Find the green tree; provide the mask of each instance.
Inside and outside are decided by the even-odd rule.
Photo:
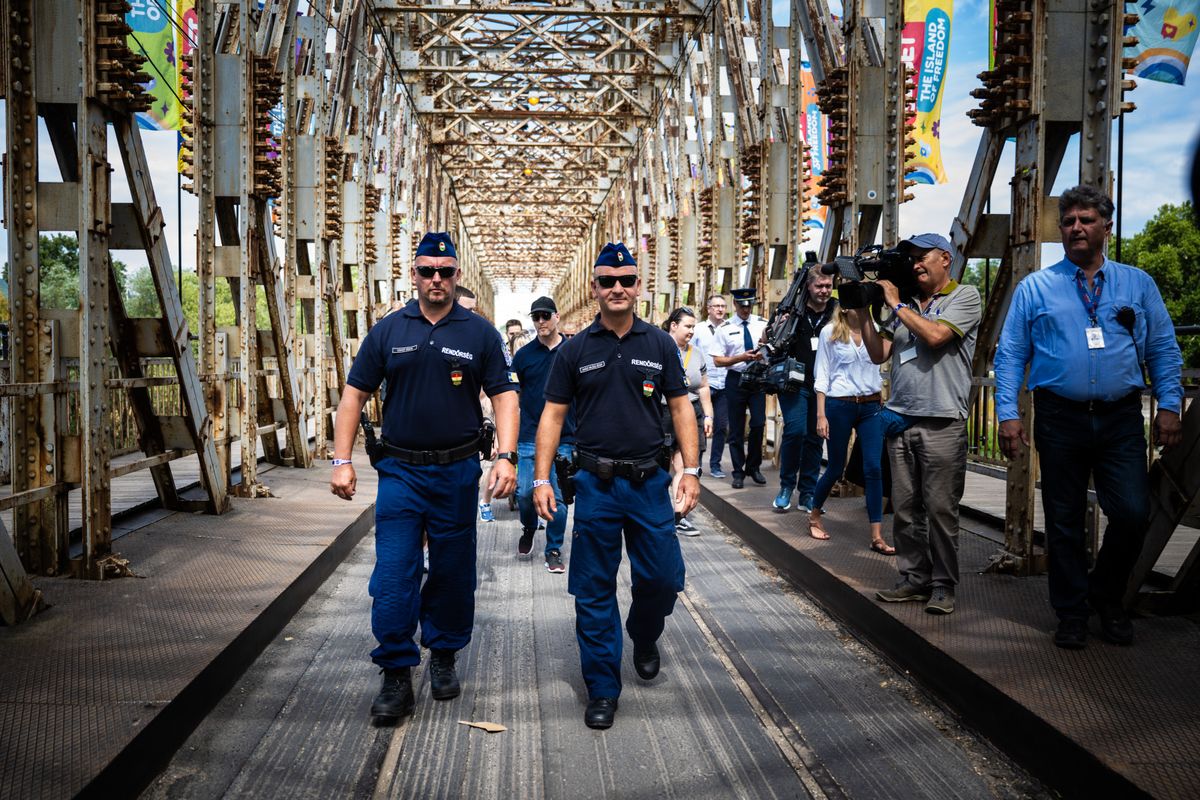
[[[1196,225],[1191,202],[1178,205],[1164,204],[1147,223],[1141,232],[1121,241],[1121,261],[1139,267],[1151,275],[1157,284],[1175,325],[1200,325],[1200,229]],[[1200,368],[1200,336],[1187,336],[1179,338],[1186,368]],[[1110,249],[1110,255],[1115,258],[1115,252]]]

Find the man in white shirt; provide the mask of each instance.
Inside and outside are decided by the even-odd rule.
[[[743,376],[750,363],[762,360],[763,356],[757,349],[768,321],[751,313],[751,306],[757,301],[755,288],[732,289],[737,315],[720,330],[714,349],[713,360],[716,366],[728,368],[725,384],[730,429],[728,441],[733,469],[732,488],[743,488],[746,475],[756,483],[765,486],[766,479],[761,472],[763,434],[765,426],[765,393],[761,391],[746,391],[741,385]],[[749,432],[746,434],[746,417],[749,412]]]
[[[722,294],[713,294],[707,301],[707,319],[696,326],[692,341],[705,355],[713,412],[713,427],[709,454],[710,476],[720,479],[726,477],[720,466],[729,426],[725,386],[727,369],[716,366],[713,359],[719,331],[730,322],[726,319],[727,305]]]

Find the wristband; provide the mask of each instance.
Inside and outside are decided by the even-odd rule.
[[[903,303],[899,303],[894,306],[893,310],[897,315],[902,308],[907,308],[907,305]]]
[[[336,467],[338,466],[351,464],[353,463],[351,459],[345,459],[334,458],[332,461],[332,466]]]
[[[542,486],[547,486],[551,485],[551,481],[546,479],[535,479],[532,483],[532,487],[536,489],[537,487]]]

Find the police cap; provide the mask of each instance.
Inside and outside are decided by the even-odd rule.
[[[448,233],[444,232],[428,232],[422,238],[419,244],[415,255],[419,257],[423,256],[436,257],[451,257],[457,259],[455,247]]]

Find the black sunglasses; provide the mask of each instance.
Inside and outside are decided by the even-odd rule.
[[[611,289],[619,282],[622,287],[627,288],[633,287],[637,281],[638,275],[624,275],[618,276],[606,275],[604,276],[596,276],[595,280],[600,287],[606,289]]]
[[[550,320],[552,316],[552,312],[544,311],[537,311],[535,312],[531,312],[530,317],[535,322],[546,321]]]
[[[416,270],[419,276],[426,279],[432,279],[436,273],[444,280],[448,280],[454,277],[458,270],[457,266],[434,267],[428,266],[417,266]]]

